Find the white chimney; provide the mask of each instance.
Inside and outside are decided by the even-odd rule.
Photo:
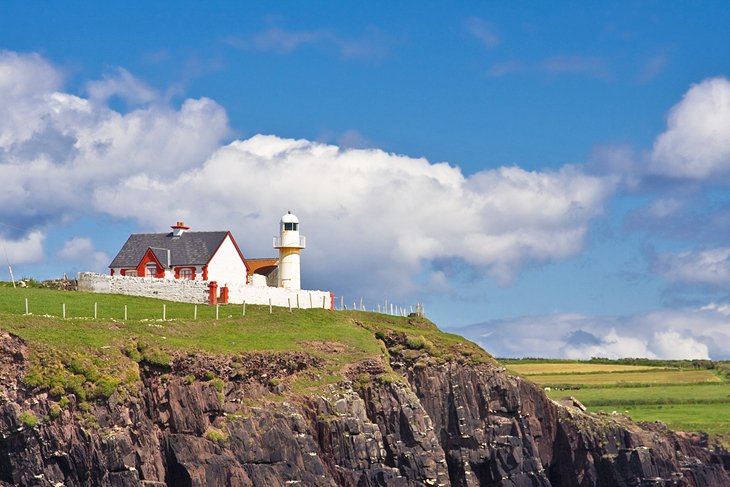
[[[177,225],[171,226],[171,227],[173,231],[173,238],[176,238],[181,237],[184,232],[190,228],[190,227],[185,225],[183,221],[179,221],[175,224]]]

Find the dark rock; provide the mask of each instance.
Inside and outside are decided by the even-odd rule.
[[[387,367],[373,360],[350,366],[350,376],[370,376],[353,389],[349,380],[311,398],[271,394],[285,392],[277,380],[305,372],[319,361],[306,354],[254,354],[225,358],[201,355],[176,356],[164,380],[159,371],[142,369],[142,386],[137,397],[111,396],[108,401],[94,405],[95,423],[80,418],[75,401],[56,419],[44,419],[30,429],[19,420],[20,412],[32,410],[39,419],[47,415],[51,403],[44,392],[28,390],[22,382],[27,354],[23,341],[4,333],[0,341],[0,485],[85,487],[106,486],[312,486],[316,487],[443,486],[543,487],[552,486],[656,486],[717,487],[730,485],[730,455],[722,449],[709,450],[706,437],[673,433],[657,423],[635,425],[622,416],[594,415],[550,401],[539,387],[507,375],[503,368],[488,364],[476,366],[456,364],[417,366],[407,360],[393,363],[402,379],[378,379]],[[226,382],[222,393],[204,379],[211,373]]]

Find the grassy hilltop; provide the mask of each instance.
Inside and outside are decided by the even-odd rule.
[[[72,393],[86,401],[107,397],[117,390],[133,392],[139,380],[139,364],[166,368],[175,356],[188,354],[220,356],[229,359],[246,352],[306,352],[317,359],[319,365],[307,374],[296,376],[288,386],[295,392],[318,391],[322,386],[345,379],[348,365],[372,359],[388,362],[389,352],[380,339],[385,332],[402,334],[405,346],[397,352],[417,361],[422,352],[428,351],[423,360],[442,362],[449,360],[480,362],[492,359],[483,350],[459,336],[441,332],[428,319],[396,317],[378,313],[313,309],[291,310],[274,307],[271,314],[268,306],[246,306],[238,305],[219,305],[217,320],[215,306],[170,302],[147,298],[30,288],[15,288],[0,285],[0,330],[15,334],[27,341],[31,365],[25,377],[26,384],[50,391],[60,397]],[[392,372],[383,373],[382,380],[398,380]],[[25,314],[27,298],[29,315]],[[128,319],[124,320],[125,305]],[[62,318],[65,304],[66,318]]]
[[[32,288],[14,289],[0,282],[0,330],[23,337],[31,354],[24,381],[27,385],[49,391],[63,406],[66,395],[73,394],[83,402],[106,398],[116,391],[133,394],[140,381],[139,366],[166,368],[176,356],[193,354],[223,358],[236,365],[237,357],[246,352],[305,352],[317,359],[317,365],[304,374],[297,374],[285,384],[288,391],[304,394],[321,391],[324,386],[346,379],[350,365],[374,359],[388,365],[392,352],[423,366],[454,360],[471,364],[493,360],[486,352],[460,336],[441,332],[428,319],[399,317],[361,311],[293,310],[247,305],[244,312],[243,305],[220,305],[216,319],[216,307],[169,302],[156,299]],[[662,420],[675,430],[704,431],[730,444],[730,363],[703,361],[594,360],[589,362],[534,359],[502,361],[512,373],[545,387],[553,400],[572,395],[594,412],[620,412],[638,421]],[[381,338],[391,332],[402,336],[402,345],[387,350]],[[388,366],[378,380],[399,380]],[[220,380],[207,372],[190,380]],[[123,320],[126,305],[128,320]],[[65,304],[66,318],[61,318]],[[29,314],[25,315],[26,298]]]

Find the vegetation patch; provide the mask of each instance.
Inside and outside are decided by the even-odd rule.
[[[686,361],[627,359],[612,361],[605,359],[596,359],[589,361],[546,361],[540,364],[539,359],[506,360],[508,369],[544,387],[549,397],[556,400],[569,396],[575,397],[592,412],[621,413],[636,421],[661,421],[674,430],[708,433],[715,442],[726,444],[730,442],[730,384],[727,373],[729,363],[704,360]]]

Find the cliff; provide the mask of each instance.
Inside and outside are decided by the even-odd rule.
[[[158,361],[128,353],[138,368],[138,381],[132,388],[116,387],[107,398],[84,401],[75,394],[48,387],[27,377],[38,365],[37,352],[24,340],[7,332],[0,335],[0,485],[41,486],[353,486],[691,486],[730,486],[730,457],[724,452],[712,452],[693,437],[672,433],[658,424],[634,424],[619,415],[592,415],[551,402],[538,387],[507,374],[503,368],[473,346],[459,341],[450,342],[450,354],[439,354],[430,339],[392,328],[353,321],[353,326],[364,327],[381,345],[381,354],[345,364],[337,371],[327,364],[326,356],[346,354],[343,344],[328,341],[303,343],[300,351],[254,352],[227,355],[173,350],[169,361]]]

